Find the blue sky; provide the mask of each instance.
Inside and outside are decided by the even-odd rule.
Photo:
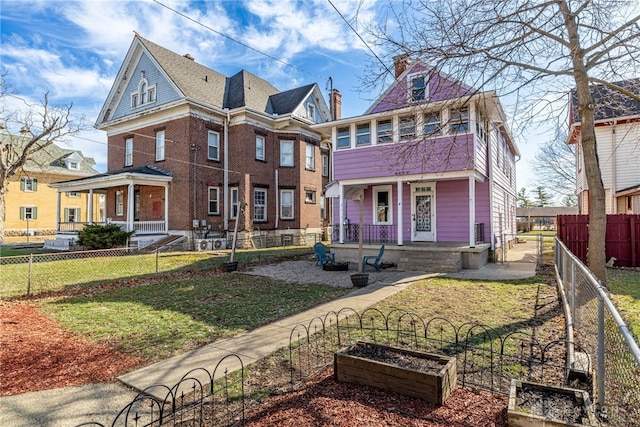
[[[142,36],[179,54],[190,53],[196,61],[226,75],[233,75],[243,68],[267,80],[282,91],[316,81],[326,95],[329,76],[342,94],[342,116],[347,117],[362,114],[383,88],[362,92],[360,76],[366,73],[371,54],[327,0],[309,0],[293,2],[281,0],[216,1],[146,0],[92,0],[76,1],[54,0],[0,0],[1,34],[1,63],[17,97],[37,103],[47,91],[52,104],[73,104],[73,116],[84,117],[93,126],[136,31]],[[386,18],[387,2],[340,0],[331,0],[347,19],[358,17],[352,24],[367,41],[365,29],[371,22],[382,23]],[[81,150],[85,156],[94,157],[100,171],[106,170],[106,133],[92,129],[75,138],[64,141],[67,147]],[[517,188],[529,185],[529,161],[535,153],[537,145],[519,138],[518,145],[524,157],[517,163]],[[530,137],[540,143],[548,139],[543,128]],[[9,107],[20,108],[21,101],[14,97],[7,100]],[[182,16],[168,8],[174,9],[187,16]],[[504,105],[508,115],[510,106]]]

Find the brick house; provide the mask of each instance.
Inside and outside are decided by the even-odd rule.
[[[179,55],[136,34],[97,120],[96,127],[108,133],[108,172],[91,177],[57,184],[58,191],[92,191],[106,194],[106,218],[127,230],[136,230],[135,238],[149,242],[170,234],[186,236],[194,240],[213,237],[225,238],[234,227],[241,207],[239,230],[263,236],[296,235],[322,232],[328,221],[323,193],[324,185],[328,184],[330,147],[311,126],[332,119],[317,83],[282,92],[266,81],[244,70],[228,77],[198,63],[189,54]]]

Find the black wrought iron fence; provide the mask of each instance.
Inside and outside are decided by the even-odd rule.
[[[380,225],[364,224],[361,226],[358,224],[353,224],[344,225],[344,243],[359,243],[360,233],[362,230],[363,243],[367,244],[378,243],[387,243],[397,241],[397,225]],[[332,225],[332,241],[336,242],[340,240],[340,225]]]

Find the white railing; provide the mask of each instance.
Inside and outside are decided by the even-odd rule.
[[[147,234],[158,234],[166,232],[165,221],[134,221],[133,230],[130,230],[125,221],[111,221],[111,223],[119,226],[122,230],[126,231],[136,231],[136,235]]]

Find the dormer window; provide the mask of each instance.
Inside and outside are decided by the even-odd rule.
[[[68,169],[73,170],[78,170],[79,168],[79,164],[76,162],[69,162],[68,165]]]
[[[409,76],[410,88],[409,86],[410,101],[413,102],[424,101],[427,97],[427,80],[425,75],[416,75],[412,76]]]
[[[138,85],[138,91],[131,94],[131,108],[136,108],[156,101],[156,85],[150,85],[142,72],[142,76]]]

